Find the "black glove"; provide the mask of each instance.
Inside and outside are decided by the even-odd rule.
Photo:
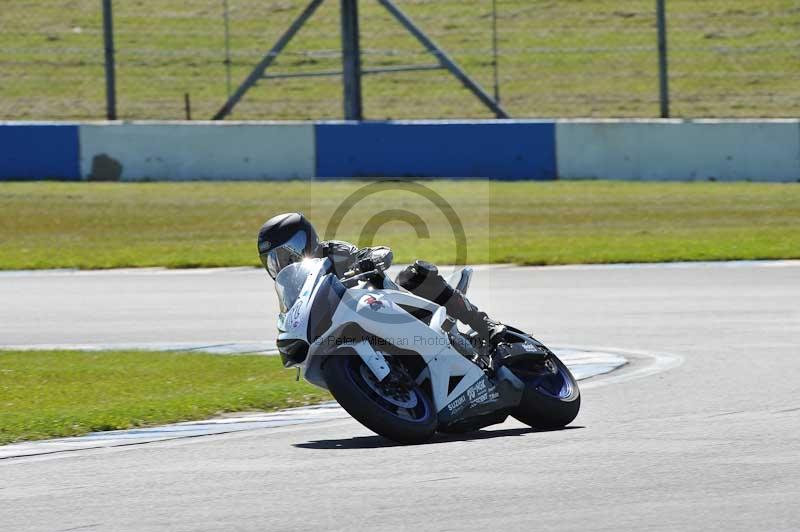
[[[357,267],[358,271],[363,273],[372,271],[376,269],[376,266],[372,259],[366,258],[358,261]]]

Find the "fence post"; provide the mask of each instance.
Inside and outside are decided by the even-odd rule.
[[[108,120],[117,120],[116,100],[115,59],[113,21],[112,0],[102,0],[103,12],[103,21],[105,52],[106,99],[107,115]]]
[[[230,12],[228,0],[223,0],[224,24],[225,55],[226,75],[226,80],[227,98],[230,98],[232,94],[232,77],[231,73],[232,65],[230,42]]]
[[[358,0],[341,0],[341,23],[343,58],[343,79],[344,101],[344,112],[346,120],[362,120],[363,116],[362,107],[361,80],[361,57],[359,37]]]
[[[667,26],[666,17],[666,0],[656,0],[658,35],[659,75],[660,101],[660,114],[661,118],[670,118],[670,113],[669,77],[668,66]]]
[[[494,98],[496,103],[500,104],[501,100],[500,93],[499,70],[498,32],[498,19],[497,0],[492,0],[492,37],[493,59],[493,64]]]

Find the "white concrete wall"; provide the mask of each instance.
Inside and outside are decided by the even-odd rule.
[[[314,127],[312,123],[195,122],[191,123],[94,123],[80,125],[80,153],[81,175],[85,179],[137,181],[141,180],[272,180],[313,177],[315,173],[315,152]]]
[[[556,153],[559,179],[673,180],[768,181],[800,181],[800,120],[558,120],[555,129]],[[83,179],[116,180],[271,180],[315,177],[318,169],[315,123],[227,122],[127,122],[79,124],[80,174]]]
[[[698,120],[694,121],[664,120],[559,120],[556,127],[556,143],[558,174],[561,179],[678,180],[763,181],[800,181],[800,120]]]

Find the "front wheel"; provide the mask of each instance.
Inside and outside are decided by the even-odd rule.
[[[546,429],[555,429],[564,427],[573,421],[579,412],[581,401],[580,393],[577,382],[567,367],[552,353],[543,359],[531,359],[522,361],[509,369],[526,384],[521,402],[512,412],[512,416],[522,422],[535,428]]]
[[[409,379],[400,379],[390,375],[383,382],[379,382],[357,354],[336,354],[328,357],[323,366],[323,373],[329,390],[340,405],[354,418],[371,430],[382,436],[397,442],[407,444],[415,444],[427,442],[437,430],[437,416],[431,400],[423,390]],[[403,368],[392,367],[394,375]]]

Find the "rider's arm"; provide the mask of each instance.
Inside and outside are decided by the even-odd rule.
[[[370,261],[374,264],[382,264],[386,269],[391,265],[393,258],[393,252],[387,247],[380,246],[360,249],[349,243],[341,241],[326,241],[321,243],[321,256],[331,258],[334,264],[336,274],[341,277],[346,272],[353,269],[353,267],[366,260]]]
[[[331,240],[333,241],[325,241],[320,244],[320,256],[331,259],[334,265],[335,272],[338,277],[342,277],[344,273],[350,270],[355,261],[354,257],[358,250],[356,246],[343,241]]]

